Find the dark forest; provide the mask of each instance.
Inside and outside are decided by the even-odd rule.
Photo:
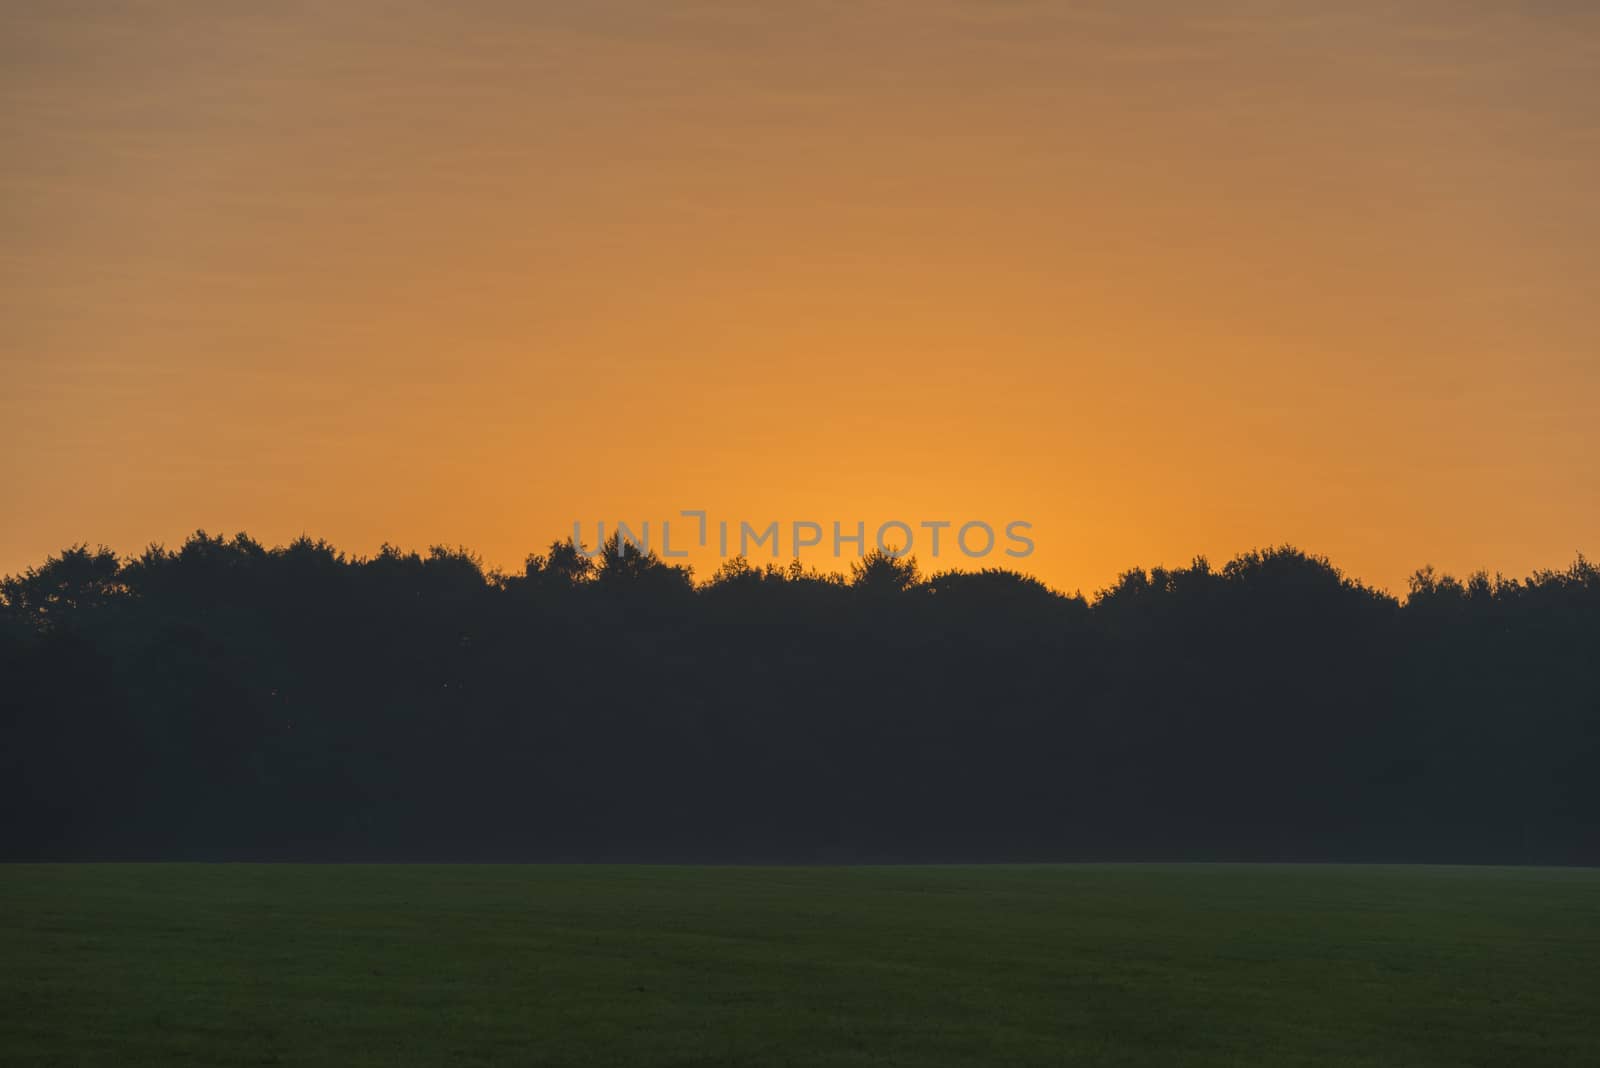
[[[1417,571],[1403,600],[1349,579],[1327,560],[1286,546],[1243,554],[1224,565],[1129,571],[1094,597],[1065,596],[1015,572],[920,574],[914,561],[873,553],[841,576],[733,560],[699,586],[687,572],[613,541],[593,560],[560,543],[513,575],[486,571],[470,552],[440,548],[354,558],[307,538],[279,548],[198,533],[176,550],[154,547],[131,560],[80,545],[0,584],[0,853],[11,859],[125,859],[816,861],[1161,859],[1600,863],[1600,570],[1585,560],[1518,580]]]

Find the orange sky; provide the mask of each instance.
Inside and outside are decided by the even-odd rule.
[[[0,16],[0,501],[0,571],[18,570],[78,540],[130,551],[202,527],[280,542],[307,531],[353,551],[463,543],[504,567],[583,522],[658,520],[696,506],[728,520],[1031,520],[1037,549],[1025,568],[1066,589],[1102,587],[1118,570],[1292,541],[1392,590],[1419,564],[1519,573],[1600,552],[1600,6],[1580,1],[1343,4],[932,0],[772,5],[703,2],[222,4],[9,4]]]

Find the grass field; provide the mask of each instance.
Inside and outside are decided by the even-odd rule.
[[[1286,866],[1066,866],[819,868],[187,865],[19,865],[0,867],[0,1062],[10,1065],[886,1064],[1393,1065],[1600,1065],[1600,870]]]

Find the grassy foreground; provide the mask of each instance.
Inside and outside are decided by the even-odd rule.
[[[1064,866],[821,868],[193,865],[16,865],[0,867],[0,1062],[10,1064],[384,1065],[513,1064],[717,1064],[1544,1065],[1600,1065],[1600,870],[1286,866]]]

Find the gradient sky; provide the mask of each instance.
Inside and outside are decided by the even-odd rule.
[[[202,528],[280,542],[306,531],[353,551],[463,543],[506,567],[582,522],[659,519],[696,506],[733,520],[1030,519],[1038,549],[1026,568],[1064,589],[1102,587],[1120,570],[1290,541],[1396,591],[1417,565],[1524,573],[1600,546],[1600,4],[1585,2],[1166,2],[538,3],[204,3],[7,3],[0,15],[0,571],[15,571],[79,540],[128,552]]]

